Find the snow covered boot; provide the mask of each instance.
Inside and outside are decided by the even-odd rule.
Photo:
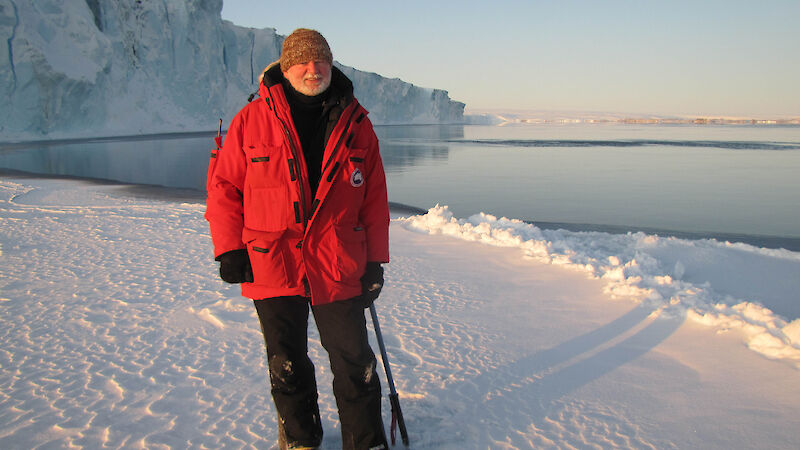
[[[311,446],[302,443],[292,442],[288,442],[283,424],[283,420],[279,417],[278,422],[278,445],[280,450],[314,450],[319,448],[318,446],[319,444]]]

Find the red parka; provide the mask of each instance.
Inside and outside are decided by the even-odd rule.
[[[242,295],[254,299],[299,295],[310,296],[316,306],[361,295],[361,279],[367,261],[389,262],[388,240],[389,214],[385,176],[376,136],[366,111],[352,95],[352,82],[336,68],[332,67],[332,87],[345,94],[331,114],[332,119],[327,132],[320,183],[313,199],[303,153],[280,79],[282,75],[277,63],[266,68],[259,92],[261,97],[246,105],[232,120],[221,150],[212,155],[207,182],[207,208],[205,216],[209,223],[216,257],[230,250],[246,248],[252,265],[254,282],[242,284]]]

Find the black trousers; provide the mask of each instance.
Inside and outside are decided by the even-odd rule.
[[[353,299],[311,307],[323,347],[327,351],[333,376],[333,390],[338,408],[344,449],[366,449],[378,447],[382,444],[387,448],[381,412],[381,390],[376,369],[376,358],[368,342],[365,315],[361,296]],[[307,334],[310,299],[303,297],[281,297],[254,301],[266,344],[272,395],[289,444],[316,446],[321,442],[322,432],[317,402],[318,396],[313,364],[308,356]]]

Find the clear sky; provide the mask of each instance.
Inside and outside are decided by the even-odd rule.
[[[282,36],[301,26],[317,29],[327,38],[337,62],[422,86],[447,90],[452,99],[467,103],[467,110],[504,109],[614,112],[643,114],[768,117],[800,117],[800,0],[660,0],[482,0],[439,1],[431,0],[368,1],[346,0],[309,1],[224,0],[222,17],[239,25],[257,28],[275,28]]]

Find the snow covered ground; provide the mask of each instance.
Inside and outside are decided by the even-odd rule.
[[[524,223],[481,215],[457,220],[443,206],[423,216],[407,217],[395,211],[391,231],[392,262],[386,267],[387,286],[377,304],[413,449],[511,448],[797,448],[800,438],[800,259],[799,253],[708,241],[666,239],[641,234],[621,235],[544,231]],[[268,392],[263,346],[252,304],[217,278],[201,199],[121,185],[73,180],[30,178],[5,174],[0,181],[0,448],[270,448],[277,439],[273,408]],[[318,370],[326,450],[341,447],[326,358],[312,325],[311,353]]]

